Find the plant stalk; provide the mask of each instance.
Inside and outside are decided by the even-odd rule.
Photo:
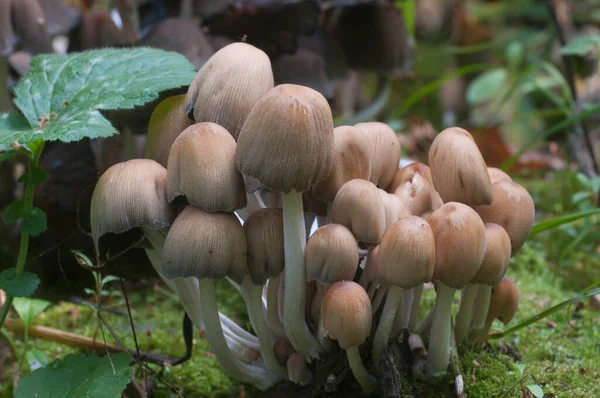
[[[429,372],[433,374],[440,372],[446,371],[448,367],[450,356],[451,324],[451,310],[453,297],[456,290],[439,282],[430,334],[428,350],[428,358]]]
[[[473,312],[473,306],[478,289],[478,285],[469,283],[461,290],[461,297],[460,306],[455,318],[455,334],[456,344],[461,344],[467,333]]]

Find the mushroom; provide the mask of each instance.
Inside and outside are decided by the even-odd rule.
[[[478,272],[485,254],[485,229],[483,221],[473,209],[461,203],[449,202],[430,214],[426,220],[431,227],[435,241],[435,264],[433,278],[437,283],[436,299],[433,316],[428,349],[428,359],[429,371],[433,373],[445,371],[449,363],[451,327],[451,309],[453,296],[456,290],[464,287]]]
[[[252,108],[274,85],[270,61],[267,55],[261,50],[249,44],[241,42],[237,42],[228,45],[216,52],[201,68],[192,81],[187,93],[185,108],[186,113],[197,122],[213,122],[222,126],[237,140],[241,129]]]
[[[309,87],[319,92],[326,98],[332,98],[334,95],[333,85],[328,78],[325,71],[326,65],[324,59],[319,53],[306,48],[298,48],[294,54],[281,54],[272,63],[275,84],[297,84]]]
[[[10,1],[13,21],[13,25],[15,32],[21,43],[22,48],[34,55],[42,53],[53,53],[52,43],[48,31],[46,18],[38,0],[21,0],[19,1]]]
[[[440,207],[443,203],[438,193],[435,191],[428,167],[420,163],[411,163],[396,172],[392,184],[389,188],[390,192],[397,196],[413,215],[420,216]]]
[[[311,357],[317,357],[322,349],[318,342],[308,329],[304,316],[306,270],[304,264],[304,253],[306,236],[303,212],[302,193],[328,176],[333,164],[334,135],[333,130],[333,119],[328,103],[322,95],[307,87],[286,84],[277,86],[265,94],[254,106],[241,129],[238,139],[236,161],[238,168],[244,175],[255,178],[267,189],[281,193],[284,224],[285,279],[286,281],[284,313],[284,324],[287,336],[296,350]]]
[[[281,337],[276,340],[273,344],[273,350],[274,354],[278,361],[282,366],[286,366],[288,360],[291,355],[295,353],[295,351],[289,340],[285,337]]]
[[[400,305],[405,289],[411,289],[430,280],[433,274],[436,254],[436,247],[432,230],[428,223],[420,217],[410,216],[398,220],[386,231],[379,245],[377,254],[379,278],[389,284],[388,294],[374,339],[372,355],[375,366],[379,368],[380,358],[388,344],[396,316],[404,320],[407,327],[409,315],[406,310],[408,306]],[[397,314],[398,307],[402,312]]]
[[[434,187],[444,202],[459,202],[471,206],[492,204],[492,192],[490,179],[485,162],[471,134],[465,130],[457,127],[452,127],[444,130],[437,135],[433,142],[429,152],[429,165]]]
[[[371,333],[372,313],[371,304],[367,294],[361,286],[351,281],[341,281],[333,284],[326,292],[321,309],[321,316],[323,329],[330,338],[338,341],[340,347],[346,351],[350,367],[355,377],[362,387],[364,393],[371,393],[377,386],[376,380],[366,369],[362,361],[358,348]]]
[[[490,177],[490,180],[492,184],[503,180],[507,180],[512,181],[511,177],[506,173],[500,169],[498,168],[492,167],[488,167],[488,173]]]
[[[311,378],[310,373],[307,367],[307,363],[303,355],[299,353],[294,353],[289,356],[287,363],[287,369],[289,376],[290,380],[295,383],[303,386],[309,384]]]
[[[365,122],[354,125],[354,127],[361,131],[367,136],[368,140],[371,159],[371,172],[369,180],[380,188],[386,190],[391,183],[398,168],[401,155],[401,150],[399,141],[393,129],[386,124],[379,122]]]

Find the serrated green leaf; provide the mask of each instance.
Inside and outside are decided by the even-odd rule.
[[[24,216],[24,212],[25,202],[22,200],[16,200],[11,203],[6,210],[3,216],[3,220],[6,224],[10,224],[15,222]]]
[[[51,303],[49,301],[38,299],[34,299],[26,297],[16,297],[13,301],[13,306],[16,311],[26,327],[30,325],[35,317],[45,310]]]
[[[77,141],[85,137],[93,138],[110,136],[116,133],[115,128],[99,112],[104,110],[131,109],[156,99],[161,91],[189,85],[195,74],[193,66],[183,55],[152,48],[104,49],[64,55],[52,54],[39,55],[32,59],[30,69],[15,89],[15,103],[31,127],[25,130],[14,127],[21,125],[14,120],[7,124],[11,128],[5,128],[0,123],[0,145],[9,145],[14,142],[25,143],[38,140],[50,141],[57,140],[65,142]]]
[[[29,376],[21,378],[17,387],[14,391],[14,398],[52,398],[56,397],[73,398],[90,398],[94,397],[111,398],[118,398],[129,382],[132,372],[129,366],[131,356],[125,353],[118,353],[107,357],[87,356],[83,354],[71,354],[35,371]]]
[[[10,113],[0,113],[0,151],[12,151],[12,148],[10,146],[14,141],[8,142],[3,138],[12,135],[17,135],[24,132],[28,131],[30,127],[26,119],[22,116],[15,112]]]
[[[32,371],[36,370],[45,366],[49,364],[49,360],[47,356],[44,352],[34,349],[32,349],[26,352],[26,359],[31,370]]]
[[[564,55],[574,55],[583,56],[587,55],[590,51],[596,47],[600,46],[600,35],[596,34],[594,35],[590,35],[577,37],[565,46],[561,48],[560,53]]]
[[[496,68],[482,74],[475,78],[468,88],[466,94],[467,101],[471,104],[478,104],[486,101],[498,95],[502,88],[506,86],[506,82],[508,78],[508,73],[506,69],[502,68]]]
[[[15,297],[24,297],[31,296],[35,291],[40,282],[39,278],[35,274],[28,272],[23,272],[21,275],[17,276],[16,268],[10,268],[0,272],[0,289],[4,290],[6,294]]]
[[[542,389],[539,385],[529,384],[525,386],[530,392],[533,395],[537,398],[543,398],[544,394]]]
[[[40,209],[36,207],[32,207],[27,213],[24,217],[20,225],[20,229],[22,233],[34,236],[38,235],[46,230],[47,226],[46,214]]]

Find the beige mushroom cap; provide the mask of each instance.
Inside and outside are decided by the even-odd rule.
[[[505,325],[509,323],[517,312],[520,294],[519,290],[513,280],[505,276],[495,287],[492,293],[486,322],[490,322],[495,319],[499,319]]]
[[[358,266],[359,258],[358,245],[351,231],[343,225],[335,224],[327,224],[317,229],[310,237],[307,242],[305,252],[305,257],[307,280],[317,280],[323,284],[328,285],[341,280],[353,280]]]
[[[492,167],[488,167],[488,172],[492,184],[503,180],[507,180],[512,181],[512,178],[506,173],[500,169],[498,168]]]
[[[248,251],[248,268],[251,280],[256,284],[265,284],[268,278],[279,276],[284,268],[284,247],[283,224],[283,217],[282,210],[277,208],[266,208],[253,211],[245,221],[243,226],[246,238]]]
[[[397,170],[391,183],[388,189],[388,193],[394,193],[400,185],[404,183],[413,179],[415,175],[421,175],[433,188],[433,181],[431,176],[431,172],[429,166],[419,162],[413,162]]]
[[[333,121],[331,110],[325,98],[319,93],[307,87],[288,84],[284,84],[275,87],[268,92],[256,103],[245,122],[238,138],[236,161],[238,169],[244,174],[257,179],[265,188],[277,192],[289,193],[293,190],[300,192],[307,191],[310,187],[326,178],[329,174],[333,165],[334,144]]]
[[[390,191],[395,186],[393,194],[399,198],[413,215],[419,216],[436,209],[440,207],[443,203],[439,195],[435,190],[431,179],[431,175],[428,167],[420,163],[412,163],[399,170],[395,175],[393,183],[390,187]]]
[[[506,231],[499,225],[492,223],[485,223],[486,251],[481,267],[477,273],[472,279],[471,283],[478,284],[484,284],[493,286],[499,283],[505,274],[509,264],[511,255],[511,248],[510,239]]]
[[[353,126],[361,131],[367,136],[368,140],[371,157],[371,172],[369,180],[382,189],[387,190],[393,179],[398,167],[401,155],[401,148],[397,137],[393,129],[386,124],[379,122],[364,122]]]
[[[337,340],[341,348],[345,349],[351,347],[358,346],[364,342],[371,332],[372,316],[372,311],[370,299],[364,289],[357,283],[350,281],[341,281],[333,284],[327,291],[323,300],[321,311],[321,317],[324,329],[330,338]]]
[[[201,279],[219,280],[228,277],[240,284],[247,271],[247,246],[243,228],[236,216],[231,213],[214,213],[206,212],[189,204],[176,218],[168,233],[163,248],[160,273],[167,279],[194,277]]]
[[[383,190],[378,188],[378,192],[380,193],[384,207],[385,211],[386,223],[386,230],[395,222],[399,219],[408,217],[412,214],[397,195],[390,194]]]

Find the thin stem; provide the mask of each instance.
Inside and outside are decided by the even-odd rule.
[[[456,344],[460,344],[466,336],[473,312],[473,306],[478,289],[478,285],[469,283],[461,291],[461,297],[460,306],[455,318],[455,334]]]
[[[363,363],[357,346],[356,346],[346,348],[346,351],[350,368],[352,371],[356,379],[363,388],[363,391],[366,395],[372,392],[377,388],[377,382],[375,377],[368,373]]]
[[[410,312],[412,306],[413,296],[412,289],[404,289],[403,292],[403,296],[398,308],[391,335],[392,338],[396,337],[403,329],[407,329],[408,327]]]
[[[402,289],[393,285],[389,285],[387,298],[379,323],[377,330],[374,337],[372,356],[375,367],[379,369],[380,360],[383,353],[388,344],[388,341],[392,330],[398,307],[402,299],[403,293]]]
[[[456,289],[447,286],[440,282],[438,286],[430,335],[428,351],[428,358],[429,372],[434,373],[446,371],[449,363],[450,355],[451,321],[451,312],[452,300]]]
[[[470,329],[473,330],[480,329],[484,327],[489,307],[490,299],[491,301],[492,286],[480,284],[477,290],[477,295],[475,298],[473,313]]]
[[[373,305],[372,304],[373,310],[372,308],[373,313],[377,312],[385,297],[390,287],[386,284],[380,284],[378,288],[372,301]]]
[[[280,279],[278,277],[269,279],[267,289],[267,319],[270,327],[273,332],[278,338],[285,337],[285,332],[284,327],[279,317],[278,308],[278,297],[279,283]]]
[[[415,332],[416,333],[422,336],[423,336],[428,333],[431,327],[433,319],[434,313],[434,308],[432,308],[419,323],[416,327]]]
[[[408,327],[409,331],[414,331],[417,325],[418,315],[419,315],[421,298],[423,291],[424,285],[420,284],[412,289],[413,296]]]

